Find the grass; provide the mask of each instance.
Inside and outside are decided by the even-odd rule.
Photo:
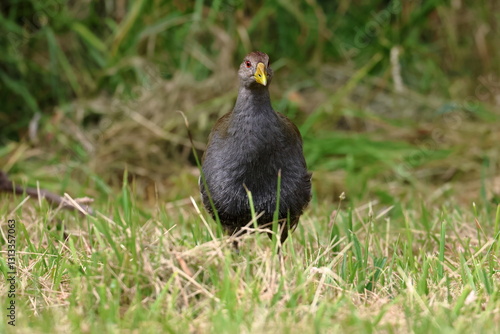
[[[197,80],[204,80],[226,69],[252,49],[261,49],[271,54],[276,64],[303,78],[331,63],[349,63],[357,69],[364,69],[365,75],[384,76],[393,68],[392,53],[397,49],[402,68],[401,78],[406,86],[423,94],[436,93],[453,99],[464,91],[475,92],[468,79],[498,72],[498,49],[493,39],[497,20],[498,4],[492,0],[473,6],[463,6],[443,0],[419,2],[377,0],[369,2],[343,0],[336,3],[321,1],[299,1],[289,2],[280,0],[249,2],[238,0],[196,1],[185,4],[165,0],[113,1],[106,3],[95,1],[84,4],[64,0],[32,1],[14,0],[0,7],[0,26],[6,33],[0,36],[2,70],[0,74],[0,100],[7,101],[6,110],[18,110],[18,113],[0,113],[1,120],[7,124],[0,133],[0,143],[22,139],[22,132],[37,113],[42,113],[44,122],[55,114],[55,109],[70,119],[75,113],[73,101],[106,94],[124,97],[134,96],[137,85],[151,86],[151,72],[163,79],[172,79],[182,74],[191,76]],[[75,119],[84,125],[98,117],[90,109]],[[388,80],[397,83],[397,75]]]
[[[188,332],[352,332],[494,332],[498,330],[500,305],[498,283],[500,206],[492,211],[478,205],[468,211],[451,203],[433,208],[423,199],[389,206],[372,203],[341,205],[336,208],[315,199],[294,234],[284,246],[282,263],[272,250],[271,242],[264,233],[242,236],[240,254],[235,253],[226,237],[219,236],[215,224],[204,215],[198,216],[191,204],[159,203],[147,211],[134,199],[133,186],[124,183],[121,195],[95,206],[101,213],[94,217],[49,208],[45,202],[25,201],[22,196],[10,201],[2,201],[2,220],[15,219],[17,223],[17,315],[16,332],[118,332],[139,330],[146,333],[165,332],[177,333]],[[4,285],[1,297],[4,306],[7,299]],[[2,331],[11,330],[3,320]]]

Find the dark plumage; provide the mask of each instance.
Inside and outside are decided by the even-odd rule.
[[[202,163],[202,168],[208,188],[221,223],[228,234],[233,234],[252,220],[249,202],[245,187],[251,192],[256,214],[263,213],[258,220],[259,225],[271,224],[276,207],[278,174],[281,169],[281,179],[279,219],[282,243],[287,239],[289,229],[294,230],[303,211],[311,199],[311,176],[308,172],[303,154],[301,135],[296,126],[283,114],[275,112],[272,108],[268,88],[268,84],[272,81],[273,72],[269,66],[269,58],[267,54],[258,51],[247,54],[239,69],[240,88],[234,110],[220,118],[212,129]],[[200,189],[205,208],[215,217],[204,183],[200,179]]]

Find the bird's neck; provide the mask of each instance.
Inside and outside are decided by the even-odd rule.
[[[270,96],[267,87],[260,87],[251,89],[243,86],[239,90],[238,96],[233,113],[237,114],[241,112],[248,113],[265,113],[274,112],[271,105]]]

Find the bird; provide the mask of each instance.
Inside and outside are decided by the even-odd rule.
[[[218,217],[225,232],[229,235],[237,234],[252,221],[252,213],[248,193],[251,193],[255,215],[258,217],[257,223],[259,227],[271,227],[278,211],[279,240],[283,245],[289,234],[295,229],[303,212],[311,198],[311,182],[312,174],[308,171],[303,151],[303,141],[297,126],[284,115],[272,109],[269,88],[273,75],[268,55],[259,51],[254,51],[245,56],[239,68],[239,89],[236,102],[232,111],[222,116],[214,125],[208,138],[208,143],[202,158],[199,184],[203,205],[215,221]],[[238,242],[232,243],[238,250]],[[271,239],[273,233],[267,233]]]

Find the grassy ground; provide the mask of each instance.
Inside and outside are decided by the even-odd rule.
[[[0,46],[5,52],[0,53],[0,166],[17,184],[46,189],[75,198],[91,197],[97,214],[91,217],[49,206],[47,202],[0,193],[1,270],[8,283],[9,220],[15,220],[16,271],[15,298],[9,297],[10,284],[0,284],[0,332],[33,333],[159,333],[374,332],[401,333],[492,333],[500,331],[500,149],[500,94],[497,2],[435,1],[271,1],[148,1],[67,2],[58,0],[13,2],[0,5]],[[180,110],[186,115],[198,154],[202,153],[209,130],[219,116],[231,110],[236,96],[236,69],[243,55],[254,48],[270,53],[275,76],[270,89],[274,108],[291,117],[303,133],[305,157],[313,174],[313,200],[292,237],[284,245],[282,262],[275,254],[276,245],[263,234],[243,235],[239,254],[232,251],[228,240],[200,206],[197,183],[198,173]],[[7,323],[11,299],[16,303],[16,328]]]
[[[414,198],[388,206],[373,201],[360,205],[335,205],[320,203],[316,197],[292,237],[284,246],[282,263],[273,251],[275,246],[264,234],[244,236],[239,255],[232,250],[228,239],[219,235],[216,226],[189,200],[157,204],[152,208],[142,206],[135,198],[132,185],[125,185],[119,194],[94,206],[101,212],[94,217],[52,209],[44,202],[39,203],[3,197],[0,209],[3,222],[13,218],[16,222],[17,269],[16,302],[17,321],[15,332],[6,323],[3,309],[2,332],[78,333],[111,332],[181,333],[298,332],[406,332],[427,333],[460,332],[465,333],[496,332],[500,321],[499,278],[499,254],[500,208],[487,204],[460,206],[451,201],[436,207],[430,199]],[[6,306],[6,286],[2,285],[2,300]]]

